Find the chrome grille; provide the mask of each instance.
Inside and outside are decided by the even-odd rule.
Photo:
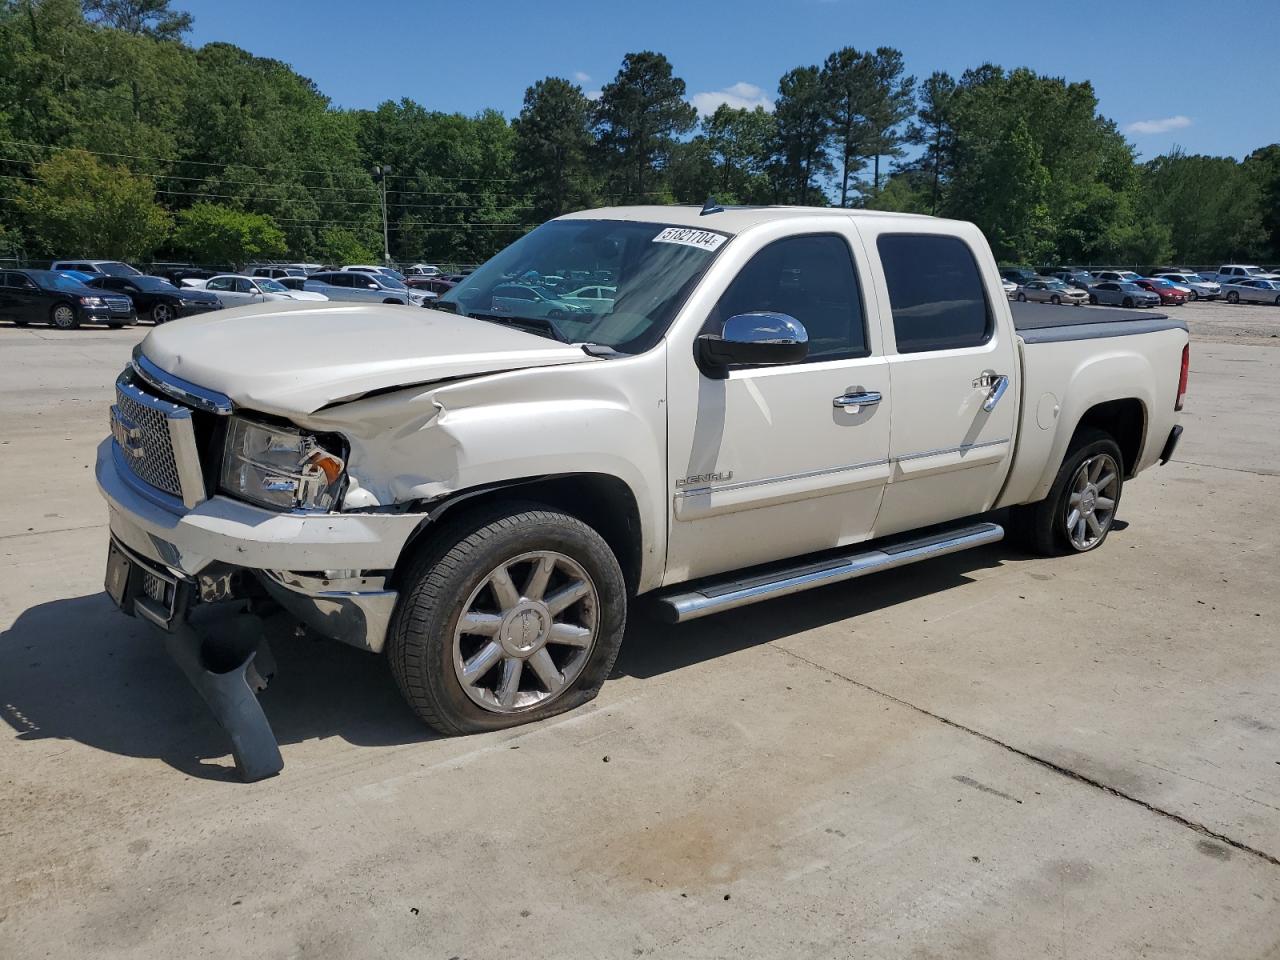
[[[195,506],[205,498],[204,485],[189,408],[141,389],[135,379],[127,372],[116,381],[116,403],[111,410],[111,428],[118,463],[144,484],[180,501],[187,507]]]
[[[132,307],[132,302],[129,298],[123,297],[113,297],[109,296],[103,298],[103,302],[112,312],[119,313],[128,313]]]

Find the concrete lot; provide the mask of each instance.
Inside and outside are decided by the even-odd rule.
[[[1032,559],[1004,544],[671,629],[637,615],[615,675],[594,705],[556,720],[496,735],[437,740],[402,707],[383,662],[349,648],[298,641],[276,648],[281,674],[263,699],[288,763],[281,777],[247,787],[233,781],[221,736],[149,629],[114,612],[101,590],[106,514],[90,478],[114,376],[144,331],[0,330],[0,708],[11,732],[0,739],[0,957],[629,957],[1280,957],[1280,527],[1280,309],[1197,303],[1182,309],[1196,332],[1184,442],[1176,460],[1128,487],[1118,529],[1100,552],[1072,559]]]

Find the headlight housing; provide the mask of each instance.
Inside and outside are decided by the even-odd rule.
[[[85,306],[100,306],[103,302],[100,296],[81,296],[78,301]]]
[[[339,445],[331,441],[326,445],[316,436],[288,426],[279,426],[233,416],[228,426],[220,475],[220,486],[225,492],[260,505],[277,509],[326,511],[335,507],[341,495],[345,479],[345,461],[333,448]]]

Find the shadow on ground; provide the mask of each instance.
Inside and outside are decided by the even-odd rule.
[[[0,713],[21,740],[71,739],[108,752],[135,757],[154,757],[193,777],[234,780],[226,739],[200,699],[165,652],[159,633],[149,624],[122,616],[103,593],[41,604],[26,611],[0,637]],[[830,623],[845,621],[971,581],[971,572],[1021,560],[1023,556],[1002,543],[676,626],[661,623],[644,600],[638,603],[614,674],[647,679]],[[279,673],[260,699],[281,745],[336,735],[355,745],[381,746],[423,742],[436,738],[402,702],[384,659],[338,643],[290,636],[272,640]]]

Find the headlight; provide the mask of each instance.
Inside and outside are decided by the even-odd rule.
[[[102,298],[95,296],[83,296],[78,299],[80,303],[85,306],[98,306],[102,305]]]
[[[279,427],[235,417],[228,427],[220,480],[222,489],[236,496],[266,506],[279,509],[328,510],[337,503],[344,476],[345,463],[342,458],[324,447],[316,437],[290,427]]]

